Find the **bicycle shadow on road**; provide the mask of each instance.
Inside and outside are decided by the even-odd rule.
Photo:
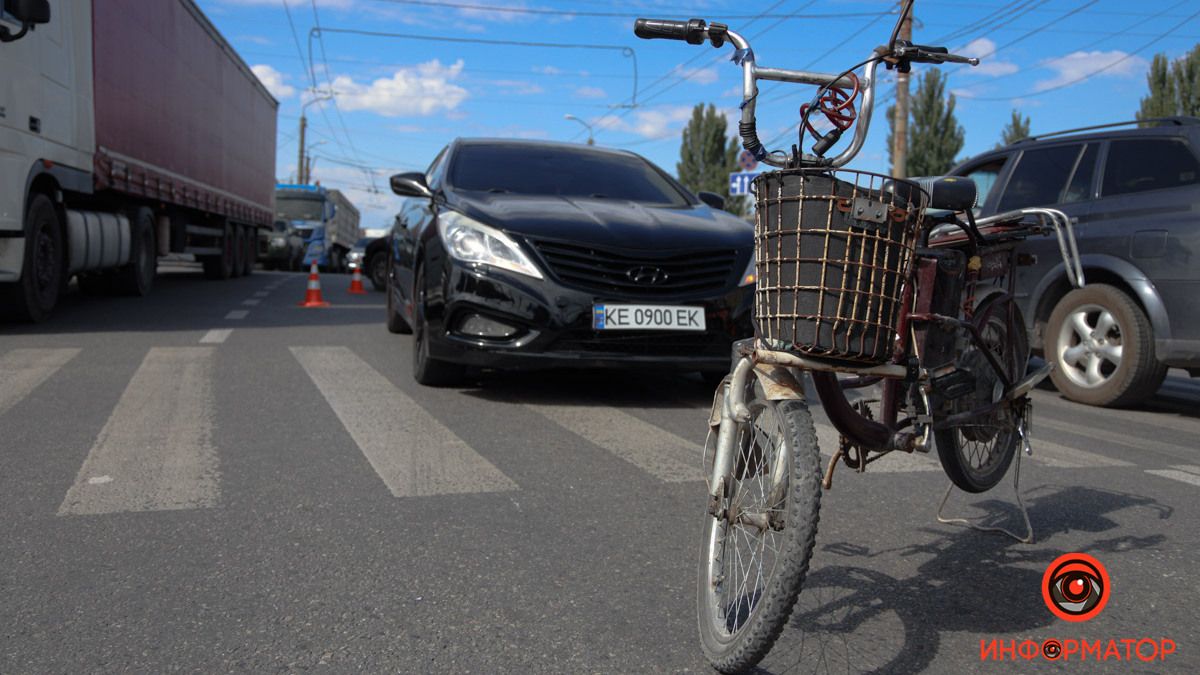
[[[757,673],[910,673],[928,670],[939,655],[942,634],[957,633],[999,635],[1033,631],[1058,622],[1045,608],[1039,590],[1044,568],[1062,553],[1061,547],[1042,544],[1024,545],[1002,535],[967,530],[921,529],[935,538],[909,546],[873,551],[860,545],[832,543],[820,547],[788,625]],[[1169,519],[1174,510],[1148,497],[1100,489],[1072,486],[1045,486],[1028,506],[1041,543],[1064,532],[1100,534],[1120,526],[1104,515],[1132,507],[1155,509],[1161,519]],[[1144,537],[1125,536],[1091,541],[1075,550],[1102,555],[1157,548],[1167,539],[1163,534]],[[902,578],[874,569],[837,560],[908,557],[928,556],[910,577]],[[977,503],[993,512],[1003,508],[999,502]],[[996,525],[998,520],[1013,520],[1008,512],[985,524]]]

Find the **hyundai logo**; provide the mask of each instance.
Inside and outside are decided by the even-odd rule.
[[[658,267],[650,266],[637,266],[626,271],[626,276],[633,282],[644,285],[656,285],[664,282],[669,278],[667,272]]]

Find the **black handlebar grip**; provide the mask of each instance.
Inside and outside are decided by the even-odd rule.
[[[639,38],[648,39],[667,39],[682,40],[695,45],[703,44],[705,38],[706,22],[701,19],[691,19],[687,21],[667,20],[638,18],[635,22],[634,32]]]
[[[913,44],[912,47],[922,52],[930,54],[949,54],[948,48],[944,47],[939,47],[920,45]]]

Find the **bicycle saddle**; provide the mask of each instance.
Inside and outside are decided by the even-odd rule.
[[[941,209],[959,212],[968,210],[976,206],[977,194],[977,187],[974,181],[968,178],[953,176],[943,176],[939,177],[928,177],[910,178],[909,180],[918,184],[930,197],[929,209]]]

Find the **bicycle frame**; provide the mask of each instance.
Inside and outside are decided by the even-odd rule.
[[[827,417],[840,434],[854,445],[880,454],[871,458],[861,457],[861,466],[891,451],[928,451],[931,430],[936,426],[929,417],[928,388],[933,373],[921,364],[916,349],[916,328],[949,325],[965,331],[977,346],[984,344],[975,326],[969,321],[973,306],[965,307],[966,319],[928,312],[935,286],[931,268],[917,264],[905,283],[896,343],[891,360],[881,365],[857,366],[819,360],[792,353],[764,349],[755,344],[744,346],[720,402],[720,423],[709,485],[709,512],[716,517],[726,491],[725,478],[730,475],[738,426],[751,419],[745,396],[751,377],[756,378],[768,400],[805,399],[800,373],[809,372]],[[1069,281],[1080,288],[1084,281],[1070,219],[1059,210],[1039,208],[1008,212],[975,222],[983,237],[1022,238],[1035,230],[1019,222],[1029,217],[1036,218],[1040,227],[1053,229],[1067,265]],[[980,265],[966,279],[969,290],[962,295],[972,301],[979,288],[988,291],[988,298],[1012,298],[1017,259],[1014,243],[1008,241],[975,251]],[[1004,395],[988,407],[962,413],[954,417],[970,417],[1023,396],[1050,373],[1049,365],[1013,383],[988,349],[982,349],[1004,385]],[[855,410],[846,396],[846,389],[882,383],[881,420],[875,421]],[[900,420],[903,387],[914,387],[925,400],[925,413]],[[931,249],[957,247],[971,243],[967,237],[944,236],[933,243]],[[789,463],[779,462],[772,480],[777,487],[786,477],[781,469]],[[857,375],[854,379],[839,382],[838,373]],[[987,284],[1001,280],[1003,287]],[[984,257],[993,258],[985,265]]]

